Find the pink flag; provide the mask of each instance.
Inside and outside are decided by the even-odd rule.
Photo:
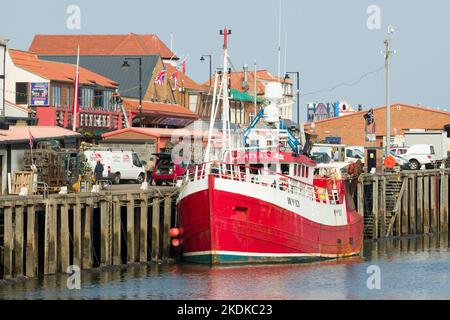
[[[30,149],[33,149],[34,143],[33,144],[34,137],[31,132],[30,129],[28,129],[29,133],[29,143]]]
[[[73,131],[76,131],[77,126],[77,122],[79,110],[79,98],[78,100],[79,92],[79,67],[80,51],[80,47],[78,47],[77,61],[75,78],[74,79],[74,93],[72,109],[73,121]]]
[[[182,72],[184,76],[186,73],[186,60],[183,60],[182,65]]]

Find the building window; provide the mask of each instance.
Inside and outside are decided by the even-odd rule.
[[[66,103],[67,107],[70,107],[71,105],[71,93],[70,88],[66,88]]]
[[[17,83],[16,84],[16,104],[21,105],[29,104],[28,103],[28,83],[19,82]]]
[[[104,102],[103,91],[99,90],[95,90],[94,93],[94,107],[97,108],[104,108]]]
[[[52,105],[55,107],[60,107],[61,105],[61,87],[56,85],[52,85]]]
[[[195,114],[197,107],[198,96],[196,95],[189,95],[189,107],[190,111],[194,112]]]
[[[104,92],[103,90],[103,108],[106,110],[112,111],[111,110],[115,111],[117,110],[113,110],[113,105],[112,96],[113,92],[109,90],[105,90]]]
[[[81,99],[80,106],[84,108],[93,108],[94,104],[94,90],[89,88],[81,88]]]

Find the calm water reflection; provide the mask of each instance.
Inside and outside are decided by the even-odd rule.
[[[0,299],[244,299],[428,299],[450,299],[450,255],[448,234],[440,237],[422,237],[398,240],[387,240],[376,243],[366,242],[364,256],[330,262],[308,264],[219,267],[210,268],[206,266],[185,264],[169,265],[149,265],[135,266],[113,271],[98,271],[82,273],[82,289],[70,291],[66,288],[67,275],[51,276],[39,279],[0,284]],[[381,290],[369,290],[366,285],[368,276],[367,268],[372,265],[378,265],[381,270]]]

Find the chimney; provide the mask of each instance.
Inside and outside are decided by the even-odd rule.
[[[249,89],[248,78],[248,65],[246,64],[245,63],[243,67],[244,73],[244,77],[242,85],[242,89],[243,87],[244,91],[247,91]]]

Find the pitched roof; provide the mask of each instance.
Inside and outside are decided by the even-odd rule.
[[[123,96],[133,98],[139,98],[139,65],[137,61],[131,60],[129,62],[130,68],[126,71],[122,66],[125,58],[130,57],[126,55],[108,56],[97,56],[84,56],[80,57],[80,65],[86,68],[116,81],[119,85],[119,90]],[[147,90],[156,65],[160,57],[156,55],[147,56],[133,56],[133,58],[142,58],[142,68],[143,80],[142,85],[144,94]],[[42,60],[57,61],[67,63],[76,63],[77,56],[40,56]]]
[[[282,82],[286,80],[282,79],[272,75],[269,71],[265,70],[257,70],[256,74],[256,78],[257,82],[256,85],[257,91],[257,95],[264,95],[265,91],[265,86],[263,81],[275,82],[279,81]],[[245,90],[242,86],[244,79],[244,74],[243,70],[238,72],[231,72],[231,89],[241,91]],[[254,86],[255,79],[254,72],[250,70],[247,72],[248,84],[249,87],[248,90],[249,93],[254,93],[255,89],[255,84]],[[207,80],[203,85],[209,87],[210,81],[214,87],[215,77],[213,76],[212,78]]]
[[[55,126],[27,126],[18,125],[14,126],[10,126],[8,130],[0,130],[0,144],[6,144],[12,142],[29,141],[30,136],[30,131],[35,141],[40,140],[52,138],[73,137],[82,137],[79,133],[59,127]]]
[[[35,53],[9,49],[8,51],[15,66],[46,79],[54,81],[69,82],[73,82],[75,77],[76,69],[76,65],[64,63],[47,61],[39,59]],[[80,83],[86,85],[97,85],[111,88],[115,88],[119,85],[115,81],[93,72],[80,66],[79,71]]]
[[[198,115],[188,109],[181,106],[177,104],[165,104],[149,102],[144,100],[142,106],[143,111],[147,114],[152,114],[160,116],[168,116],[186,118],[193,119],[197,119]],[[123,103],[125,108],[134,112],[138,112],[139,105],[139,101],[135,100],[128,99],[124,99]]]
[[[133,33],[125,35],[36,35],[30,47],[30,51],[36,52],[39,56],[48,55],[75,55],[79,44],[80,50],[81,55],[158,55],[166,59],[177,59],[173,52],[160,40],[158,36],[151,34],[140,35]]]
[[[395,103],[391,105],[391,108],[398,106],[429,112],[431,112],[447,116],[450,116],[450,112],[427,107],[419,106],[412,105],[403,103]],[[316,121],[315,124],[319,124],[334,121],[345,120],[350,118],[351,117],[361,117],[369,111],[370,110],[365,110],[357,112],[356,112],[338,117],[336,117],[325,119],[320,121]],[[373,108],[374,111],[381,111],[386,109],[386,106],[383,106],[379,107]],[[305,127],[309,128],[311,124],[312,123],[307,123],[306,122]]]
[[[133,127],[131,128],[126,128],[115,131],[105,133],[101,136],[104,138],[109,138],[125,133],[131,132],[141,134],[152,138],[171,137],[175,135],[189,135],[195,137],[199,137],[208,138],[208,130],[200,131],[194,130],[190,130],[185,128],[179,129],[153,128],[143,128]],[[218,136],[217,131],[213,136]]]
[[[180,70],[178,73],[178,84],[179,86],[183,85],[185,89],[195,90],[193,91],[207,92],[209,89],[209,87],[207,88],[197,83],[189,77],[181,72]],[[165,65],[167,69],[167,76],[170,78],[173,74],[175,72],[176,68],[170,64],[165,64]]]

